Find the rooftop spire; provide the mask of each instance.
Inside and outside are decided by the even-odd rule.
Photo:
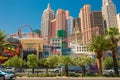
[[[47,8],[47,9],[51,9],[50,4],[49,2]]]

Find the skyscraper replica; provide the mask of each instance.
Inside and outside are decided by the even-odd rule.
[[[81,28],[82,38],[82,42],[84,46],[86,44],[91,40],[92,36],[91,31],[91,27],[90,14],[91,13],[90,10],[90,6],[91,5],[88,4],[84,5],[84,7],[80,10],[79,17],[81,19],[80,24],[81,22]]]
[[[56,36],[56,19],[53,19],[51,22],[51,26],[50,30],[51,28],[50,33],[51,31],[50,36],[51,34],[50,38],[55,38]]]
[[[41,27],[41,31],[42,37],[47,39],[48,41],[50,37],[50,32],[51,34],[50,30],[51,32],[50,28],[51,24],[50,26],[51,20],[55,19],[54,18],[54,12],[51,8],[49,3],[47,9],[44,10],[42,16]]]
[[[102,12],[100,11],[95,11],[91,12],[91,20],[92,34],[92,38],[95,38],[93,37],[97,35],[104,34],[105,33],[104,29],[103,24]]]
[[[116,7],[112,1],[113,0],[102,0],[102,12],[104,20],[104,24],[105,28],[113,27],[117,27],[117,23],[116,12]]]
[[[67,36],[67,31],[66,33],[67,29],[66,22],[67,17],[69,17],[69,11],[66,11],[62,9],[58,9],[56,13],[56,33],[57,37],[62,39],[62,40],[67,37],[66,34]],[[67,45],[68,44],[64,41],[62,41],[62,47],[66,47]]]

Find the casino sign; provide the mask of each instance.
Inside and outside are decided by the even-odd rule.
[[[21,45],[20,41],[18,39],[12,38],[8,38],[6,43],[4,43],[4,46],[2,54],[2,59],[7,59],[16,55],[20,56],[20,49],[22,48]],[[9,58],[6,58],[7,57]]]

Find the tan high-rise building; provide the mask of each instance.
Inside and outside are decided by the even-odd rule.
[[[83,45],[88,43],[91,39],[92,38],[91,31],[91,26],[90,13],[91,13],[90,10],[90,6],[91,5],[88,4],[84,5],[84,7],[80,10],[79,17],[81,19],[80,24],[81,22],[81,29],[82,37],[82,41]]]
[[[54,19],[51,21],[51,26],[50,31],[49,35],[50,33],[50,38],[55,38],[56,36],[56,19]]]
[[[69,11],[61,10],[63,9],[58,9],[56,15],[56,35],[58,38],[62,38],[62,39],[66,38],[67,36],[67,25],[66,20],[69,16]],[[62,44],[62,47],[67,47],[67,41],[66,43],[63,39]]]
[[[66,30],[66,18],[69,17],[69,11],[61,10],[63,9],[58,9],[56,15],[56,24],[57,30]]]
[[[117,23],[116,12],[116,7],[112,1],[113,0],[102,0],[102,12],[104,20],[104,24],[105,28],[109,29],[107,28],[111,27],[117,27]]]
[[[55,19],[54,18],[54,12],[51,8],[49,3],[47,9],[45,9],[42,15],[41,28],[41,33],[43,38],[46,38],[47,41],[50,37],[50,33],[49,35],[50,31],[49,33],[50,29],[51,24],[50,26],[51,20]]]

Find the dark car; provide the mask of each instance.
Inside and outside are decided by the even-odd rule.
[[[5,76],[0,72],[0,80],[5,80]]]
[[[78,66],[68,66],[68,71],[70,72],[81,73],[82,72],[82,68]],[[62,68],[62,72],[66,70],[65,69],[63,65]]]

